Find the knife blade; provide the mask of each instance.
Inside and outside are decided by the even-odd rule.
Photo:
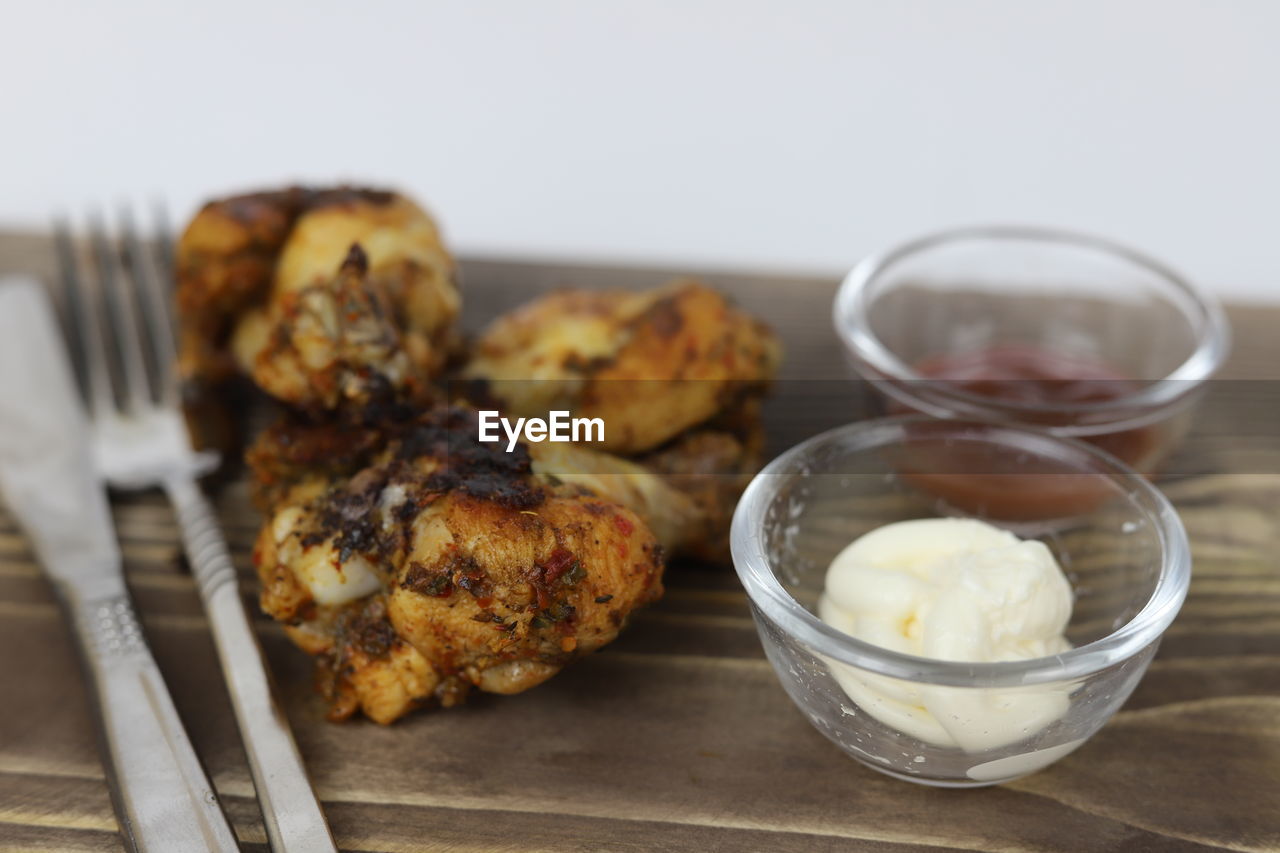
[[[36,555],[49,574],[60,581],[98,583],[121,561],[104,489],[94,470],[88,426],[46,292],[38,283],[28,279],[10,278],[0,281],[0,438],[0,492],[30,539]]]
[[[90,426],[80,405],[68,360],[46,291],[33,279],[0,279],[0,494],[29,537],[38,559],[53,582],[77,639],[96,704],[104,762],[122,837],[131,850],[147,853],[177,853],[239,850],[236,839],[194,750],[143,635],[125,585],[118,546],[104,487],[93,465]]]

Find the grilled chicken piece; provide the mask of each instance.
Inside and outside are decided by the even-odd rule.
[[[727,431],[694,430],[671,445],[635,461],[569,443],[546,443],[527,445],[534,475],[548,483],[571,485],[625,506],[643,519],[668,554],[683,554],[722,564],[728,560],[726,533],[737,498],[758,467],[758,451]],[[268,515],[296,489],[308,494],[320,485],[353,475],[364,467],[409,425],[386,421],[380,424],[320,423],[310,424],[286,418],[265,429],[249,448],[245,456],[254,474],[254,502]]]
[[[460,306],[454,261],[442,245],[435,223],[416,204],[395,193],[349,188],[314,190],[298,188],[222,199],[207,204],[192,221],[177,244],[178,309],[180,332],[180,373],[193,383],[215,383],[237,372],[250,374],[259,385],[285,403],[308,411],[364,405],[376,393],[413,397],[425,391],[425,380],[438,374],[457,341],[453,325]]]
[[[641,517],[619,503],[576,484],[538,473],[524,445],[509,453],[495,444],[480,444],[474,411],[433,408],[371,441],[366,430],[348,428],[322,441],[323,426],[309,428],[300,443],[286,428],[265,433],[250,458],[264,486],[259,496],[271,503],[270,518],[257,540],[253,558],[263,584],[262,608],[286,625],[293,640],[319,658],[333,717],[343,718],[358,709],[383,724],[430,700],[456,705],[471,687],[495,693],[516,693],[544,681],[575,657],[612,641],[632,610],[661,596],[664,549]],[[322,446],[329,447],[331,468],[312,469],[303,461]],[[271,441],[285,443],[273,454]]]
[[[578,417],[599,417],[604,423],[604,441],[590,446],[629,458],[629,478],[592,476],[592,484],[644,515],[670,551],[716,562],[728,562],[728,529],[739,495],[762,464],[763,444],[759,402],[781,359],[780,346],[770,329],[730,304],[721,294],[693,280],[682,279],[650,291],[557,291],[495,320],[476,343],[462,375],[473,384],[464,386],[477,402],[490,401],[510,417],[538,417],[558,408]],[[587,465],[581,456],[566,467],[596,474],[623,466],[623,460],[602,456]],[[534,449],[535,464],[560,451]],[[654,473],[662,483],[661,500],[654,500],[655,487]]]
[[[354,245],[336,277],[284,293],[278,299],[270,318],[266,312],[251,312],[238,328],[232,344],[257,386],[278,400],[289,401],[294,407],[318,413],[331,410],[355,411],[367,416],[381,402],[429,399],[430,366],[409,356],[394,317],[394,306],[381,281],[369,277],[367,257],[358,244]]]
[[[544,417],[549,410],[568,410],[576,417],[602,418],[606,436],[597,448],[627,456],[653,450],[691,428],[708,421],[746,398],[759,395],[774,375],[780,359],[780,344],[765,326],[729,303],[721,294],[696,281],[684,279],[646,292],[569,290],[553,292],[495,320],[475,344],[463,377],[483,382],[486,391],[508,417]]]
[[[657,450],[631,459],[597,451],[583,445],[542,443],[529,446],[535,472],[558,481],[582,486],[632,509],[646,521],[668,553],[721,564],[729,563],[728,533],[733,511],[743,490],[760,467],[762,438],[757,422],[756,435],[746,438],[726,429],[702,428],[688,431]]]
[[[764,432],[760,417],[760,399],[753,397],[701,427],[686,431],[661,447],[635,458],[636,465],[662,480],[668,490],[682,495],[693,507],[688,511],[684,538],[670,545],[670,551],[718,564],[730,564],[729,533],[733,514],[741,494],[764,463]]]
[[[482,337],[464,376],[507,416],[541,416],[553,408],[606,421],[604,445],[535,444],[507,453],[502,445],[479,443],[474,411],[437,405],[434,385],[459,347],[454,325],[460,305],[454,265],[428,215],[401,195],[342,187],[324,190],[293,189],[224,199],[205,205],[177,246],[181,373],[196,392],[241,373],[285,405],[285,420],[259,436],[248,454],[257,500],[268,518],[254,548],[264,607],[302,648],[314,655],[335,720],[360,712],[384,724],[423,704],[455,705],[472,689],[511,694],[541,683],[575,657],[612,641],[632,610],[659,597],[666,551],[723,559],[729,517],[742,486],[761,460],[758,400],[779,364],[779,343],[765,327],[698,282],[682,280],[650,292],[554,293],[494,322]]]

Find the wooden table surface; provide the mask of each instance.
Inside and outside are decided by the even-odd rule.
[[[420,712],[393,726],[326,723],[310,682],[310,661],[265,617],[258,627],[304,756],[343,850],[584,850],[773,851],[870,850],[1280,850],[1280,380],[1280,308],[1236,307],[1230,311],[1237,335],[1232,363],[1199,413],[1197,426],[1160,483],[1186,521],[1194,554],[1194,577],[1187,602],[1145,678],[1121,712],[1088,744],[1046,771],[1001,787],[961,792],[918,787],[882,776],[845,757],[806,722],[784,694],[761,652],[743,593],[732,570],[672,565],[665,600],[641,613],[617,642],[534,690],[515,697],[477,696],[460,710]],[[121,849],[77,664],[61,614],[12,518],[0,515],[0,850],[112,851]],[[197,596],[180,563],[174,519],[157,495],[114,502],[128,575],[152,645],[185,722],[247,849],[267,849],[247,769]],[[828,318],[835,281],[802,277],[707,274],[775,325],[788,345],[787,377],[768,412],[775,450],[860,413],[863,397],[846,376]],[[558,284],[647,286],[664,278],[664,271],[465,261],[468,327],[540,290]],[[247,553],[258,522],[239,483],[217,497],[249,598],[255,589]],[[51,272],[48,243],[35,235],[0,234],[0,271]]]

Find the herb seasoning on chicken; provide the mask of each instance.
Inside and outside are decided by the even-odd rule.
[[[304,649],[320,656],[323,679],[336,718],[358,710],[384,724],[432,698],[446,705],[458,702],[471,687],[495,693],[516,693],[544,681],[575,657],[612,641],[632,610],[661,596],[662,550],[648,526],[630,510],[572,485],[553,485],[535,473],[524,446],[510,454],[477,441],[474,412],[440,406],[388,434],[385,445],[353,474],[329,477],[304,474],[280,491],[253,554],[264,588],[262,604]]]

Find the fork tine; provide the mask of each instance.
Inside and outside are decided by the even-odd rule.
[[[146,250],[138,236],[131,213],[125,207],[120,216],[122,239],[140,301],[140,315],[151,345],[158,397],[164,405],[176,405],[178,399],[174,368],[176,361],[176,347],[168,304],[166,282],[155,253]]]
[[[90,234],[100,281],[103,289],[110,340],[120,357],[122,375],[124,404],[129,411],[136,413],[142,411],[150,405],[149,382],[141,342],[131,275],[124,267],[118,248],[109,238],[101,216],[95,213],[90,220]]]
[[[82,273],[70,227],[66,220],[59,219],[54,222],[55,243],[63,285],[66,293],[68,310],[75,333],[79,358],[83,368],[81,377],[90,413],[95,420],[102,420],[114,410],[106,350],[98,317],[101,308],[100,287],[91,287]]]

